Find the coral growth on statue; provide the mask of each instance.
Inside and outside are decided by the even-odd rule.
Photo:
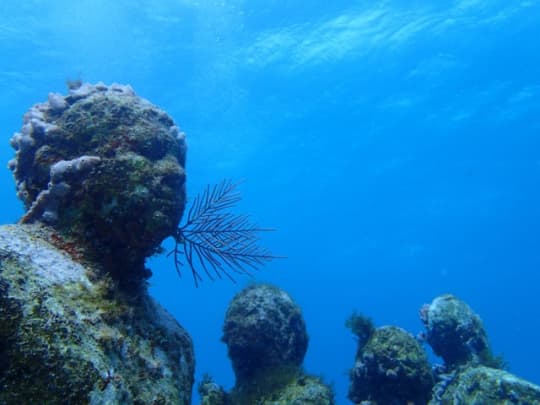
[[[164,238],[175,234],[185,206],[185,163],[186,145],[184,136],[167,113],[136,95],[130,86],[118,85],[107,86],[100,83],[95,85],[85,84],[71,87],[67,96],[51,92],[46,102],[35,105],[25,114],[22,129],[11,138],[11,145],[16,149],[16,157],[8,163],[16,181],[18,195],[27,210],[20,222],[27,223],[39,221],[53,227],[66,241],[71,240],[83,247],[119,278],[143,278],[150,275],[144,266],[145,258],[156,252]],[[130,274],[117,274],[128,269]]]
[[[27,210],[17,225],[0,225],[0,403],[13,404],[175,404],[190,405],[194,377],[194,354],[190,335],[148,293],[144,280],[150,273],[145,267],[145,258],[159,250],[162,239],[175,233],[184,208],[185,158],[186,149],[184,136],[165,112],[135,94],[128,85],[81,84],[70,87],[68,95],[50,94],[47,102],[34,105],[24,116],[22,129],[10,139],[17,155],[8,163],[16,181],[17,193]]]

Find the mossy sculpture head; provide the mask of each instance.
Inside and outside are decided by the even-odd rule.
[[[355,404],[367,402],[377,404],[427,404],[430,398],[433,385],[433,378],[427,356],[417,340],[403,329],[393,326],[383,326],[371,332],[371,337],[357,352],[354,366],[350,372],[350,383],[348,398]]]
[[[80,244],[114,276],[120,279],[142,279],[150,275],[144,264],[145,258],[158,251],[163,239],[175,233],[185,207],[185,161],[186,147],[184,135],[165,112],[135,94],[130,86],[97,84],[70,86],[68,95],[50,94],[47,102],[34,105],[24,116],[22,129],[11,138],[11,144],[16,151],[16,157],[8,163],[16,181],[18,197],[23,201],[27,212],[21,219],[22,223],[40,222],[51,226],[63,238]]]
[[[483,365],[496,368],[505,368],[506,364],[502,358],[493,355],[489,343],[488,336],[481,319],[465,302],[450,294],[445,294],[435,298],[431,304],[425,304],[420,311],[420,317],[426,329],[425,338],[432,348],[434,353],[442,357],[448,370],[461,367],[466,364],[471,365]]]
[[[284,370],[300,370],[308,345],[308,337],[304,320],[300,308],[285,291],[268,284],[256,284],[248,287],[237,294],[230,303],[225,318],[222,341],[226,344],[236,377],[236,387],[248,386],[265,379],[269,379],[276,369],[284,375],[294,376],[294,374]]]

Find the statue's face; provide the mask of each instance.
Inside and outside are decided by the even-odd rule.
[[[185,205],[185,141],[172,120],[166,113],[135,95],[130,88],[122,86],[96,86],[84,85],[78,89],[72,90],[68,96],[50,95],[48,102],[34,106],[26,115],[21,133],[15,135],[11,141],[18,154],[10,164],[17,182],[18,193],[28,211],[24,218],[48,223],[62,232],[82,238],[100,239],[103,243],[125,245],[149,254],[167,236],[173,234],[179,223]]]

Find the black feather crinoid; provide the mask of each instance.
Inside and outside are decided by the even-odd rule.
[[[173,255],[177,273],[181,276],[184,263],[181,256],[185,257],[185,262],[191,271],[196,285],[203,280],[202,275],[203,271],[212,281],[215,277],[220,278],[224,275],[234,282],[231,272],[251,275],[251,270],[256,270],[267,262],[280,257],[272,255],[267,249],[258,246],[258,233],[273,230],[268,228],[261,228],[251,223],[248,216],[234,214],[229,211],[241,198],[237,188],[237,184],[229,180],[224,180],[213,187],[207,186],[205,190],[195,198],[189,210],[185,224],[179,227],[174,235],[175,245],[168,255]]]

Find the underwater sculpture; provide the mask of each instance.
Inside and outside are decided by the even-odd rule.
[[[119,289],[110,278],[101,276],[99,264],[87,262],[82,264],[51,244],[54,232],[46,227],[33,224],[0,226],[0,370],[0,404],[174,404],[190,405],[194,375],[194,353],[190,336],[163,308],[144,291],[132,296]]]
[[[17,153],[8,165],[15,178],[18,195],[27,210],[17,225],[0,226],[0,358],[4,365],[0,370],[0,403],[189,404],[194,377],[194,354],[190,335],[148,294],[146,280],[152,273],[144,265],[148,256],[160,252],[163,239],[172,235],[176,243],[172,252],[179,275],[183,257],[197,285],[204,273],[211,278],[224,274],[232,279],[230,272],[247,273],[275,257],[257,245],[257,233],[266,229],[256,227],[244,216],[226,212],[240,199],[233,182],[227,181],[207,190],[194,200],[183,226],[178,226],[185,207],[185,170],[186,148],[185,137],[167,113],[136,95],[131,87],[122,85],[70,83],[68,95],[50,93],[47,102],[34,105],[24,116],[22,129],[9,140]]]
[[[47,102],[35,105],[25,114],[22,130],[14,135],[11,141],[17,156],[8,164],[16,180],[18,196],[24,201],[26,212],[19,224],[0,226],[0,387],[0,403],[145,404],[190,404],[194,373],[194,353],[190,336],[148,293],[144,280],[150,275],[144,264],[146,257],[158,251],[162,240],[176,231],[185,203],[185,137],[165,112],[135,94],[129,86],[84,85],[70,88],[68,95],[50,94]]]
[[[16,151],[16,157],[8,163],[16,181],[17,195],[23,202],[27,211],[21,220],[24,224],[38,222],[53,227],[56,231],[59,246],[73,243],[86,257],[98,259],[115,278],[125,284],[137,284],[151,274],[144,264],[147,257],[159,251],[162,240],[175,232],[185,207],[185,161],[186,149],[185,136],[166,113],[135,94],[130,86],[114,85],[109,86],[99,83],[95,85],[85,84],[70,89],[68,95],[50,94],[47,102],[35,105],[25,114],[22,129],[12,137],[11,142]]]
[[[452,369],[465,364],[478,364],[501,367],[503,362],[492,355],[485,329],[479,316],[464,302],[452,295],[446,294],[435,298],[431,304],[424,305],[420,311],[420,317],[427,331],[422,337],[429,343],[435,353],[443,359],[446,367]]]
[[[414,337],[401,328],[393,326],[384,326],[379,328],[369,327],[369,322],[363,321],[364,317],[354,313],[347,323],[358,337],[358,347],[354,366],[350,372],[351,383],[349,389],[348,398],[354,403],[364,403],[363,401],[372,401],[377,404],[404,404],[408,403],[421,404],[426,404],[430,397],[433,384],[433,378],[427,356],[420,345]]]
[[[350,381],[348,398],[355,404],[370,405],[386,404],[405,405],[449,405],[486,404],[495,405],[540,403],[540,388],[501,369],[505,365],[501,359],[492,355],[485,329],[479,316],[464,302],[452,295],[446,294],[435,298],[431,304],[424,305],[420,311],[420,317],[427,330],[415,337],[397,326],[383,326],[377,329],[370,318],[355,312],[344,323],[358,339],[358,346],[354,365],[349,374]],[[419,341],[430,344],[434,352],[444,360],[444,364],[431,367]]]
[[[276,287],[266,284],[257,284],[245,288],[232,299],[225,317],[222,340],[226,344],[236,377],[236,383],[231,392],[227,393],[208,377],[198,387],[202,400],[201,405],[248,405],[257,404],[264,405],[297,404],[330,405],[334,404],[332,390],[318,378],[306,374],[302,369],[302,364],[308,345],[308,337],[305,324],[300,309],[286,292]]]
[[[87,256],[98,257],[112,275],[123,284],[137,284],[152,274],[144,265],[146,258],[160,251],[162,240],[172,235],[176,243],[172,252],[176,269],[180,275],[183,257],[192,273],[196,286],[204,273],[210,278],[223,274],[232,279],[228,270],[246,274],[276,257],[258,245],[258,232],[269,230],[252,225],[246,215],[236,215],[227,211],[241,199],[233,182],[225,181],[195,197],[183,226],[178,225],[185,209],[185,170],[186,148],[185,136],[166,113],[135,94],[130,86],[75,83],[65,97],[59,94],[50,94],[48,102],[35,105],[25,114],[22,129],[11,138],[17,157],[8,163],[16,181],[18,195],[27,210],[20,222],[27,223],[38,221],[54,227],[65,243],[76,243]]]
[[[178,226],[185,204],[185,139],[168,114],[139,97],[128,86],[96,84],[71,87],[67,96],[51,94],[47,102],[33,106],[25,116],[22,130],[11,141],[17,153],[9,165],[14,174],[18,193],[27,210],[19,224],[0,227],[0,403],[190,404],[194,373],[194,354],[190,335],[147,293],[145,280],[151,273],[144,265],[147,256],[160,251],[161,240],[168,235],[176,238],[175,263],[179,272],[183,253],[197,283],[205,272],[210,277],[228,274],[220,246],[236,242],[254,257],[227,268],[241,273],[252,264],[256,266],[274,257],[252,244],[259,229],[238,217],[220,210],[238,201],[233,183],[227,181],[203,193],[183,226]],[[234,298],[226,317],[223,339],[227,344],[238,382],[229,393],[207,378],[200,385],[202,404],[334,404],[332,392],[320,379],[305,374],[301,367],[307,346],[307,335],[299,307],[280,289],[264,285],[247,288]],[[540,403],[540,388],[497,368],[501,363],[488,352],[487,336],[477,315],[453,296],[441,296],[421,310],[427,340],[446,363],[436,370],[430,405],[454,403]],[[385,327],[368,331],[369,323],[355,322],[363,343],[353,374],[363,377],[379,373],[382,380],[363,378],[365,384],[379,384],[385,378],[427,376],[423,360],[410,369],[410,357],[423,358],[410,336],[398,328]],[[220,254],[197,251],[195,234],[200,230],[211,236],[216,224],[231,231],[232,237],[217,235],[208,246],[214,246]],[[395,385],[396,404],[414,397],[414,391]],[[379,353],[391,353],[390,368]],[[427,377],[408,380],[423,387]],[[363,404],[375,403],[373,393]],[[204,217],[207,208],[214,217]]]
[[[399,327],[387,326],[376,328],[370,318],[354,312],[345,324],[359,338],[354,367],[350,371],[350,382],[348,398],[355,404],[370,405],[386,404],[445,405],[489,404],[494,405],[519,404],[540,404],[540,387],[523,380],[500,368],[505,365],[501,359],[493,356],[488,344],[487,334],[480,318],[468,305],[454,296],[447,294],[435,298],[431,304],[424,305],[420,311],[420,317],[426,329],[417,339]],[[431,367],[419,341],[430,343],[435,353],[442,357],[444,364]]]
[[[308,337],[304,320],[300,309],[285,291],[273,286],[265,284],[260,284],[245,288],[234,297],[230,303],[225,316],[222,341],[226,344],[236,377],[239,382],[249,379],[261,371],[277,367],[297,367],[302,364],[308,345]]]
[[[465,302],[450,294],[446,294],[437,297],[429,304],[424,305],[420,310],[420,318],[427,331],[421,336],[443,360],[444,364],[434,369],[436,384],[433,388],[429,405],[460,404],[491,404],[495,405],[516,404],[540,404],[540,387],[523,380],[504,370],[505,364],[501,357],[494,356],[489,345],[487,333],[480,318]]]

